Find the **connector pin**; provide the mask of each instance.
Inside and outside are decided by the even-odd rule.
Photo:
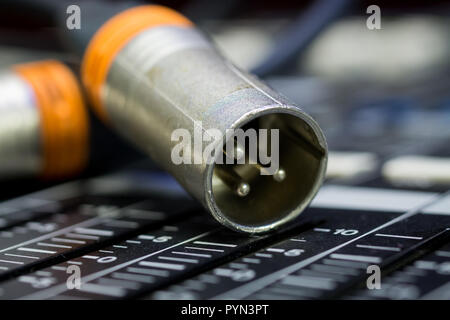
[[[273,176],[274,180],[278,182],[281,182],[285,180],[286,176],[286,172],[283,168],[279,168],[275,173]]]
[[[240,197],[246,197],[250,192],[250,185],[246,182],[241,180],[243,179],[231,168],[229,167],[224,168],[222,167],[217,169],[217,174],[221,181],[229,188]]]
[[[244,197],[248,195],[250,191],[250,186],[249,184],[245,182],[241,182],[238,186],[236,192],[240,197]]]

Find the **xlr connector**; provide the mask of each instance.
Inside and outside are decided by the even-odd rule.
[[[272,230],[297,217],[308,205],[320,187],[326,171],[327,147],[324,135],[316,122],[299,108],[255,77],[239,69],[222,56],[208,38],[192,25],[191,21],[171,9],[154,5],[147,5],[128,9],[111,18],[95,33],[86,50],[82,67],[82,79],[97,113],[102,119],[143,150],[158,164],[172,174],[190,194],[200,201],[218,221],[234,230],[251,233],[260,233]],[[186,141],[187,137],[193,138],[193,143]]]
[[[77,174],[85,167],[88,156],[88,131],[89,127],[87,111],[82,100],[81,90],[75,77],[68,67],[57,61],[49,60],[17,65],[0,71],[0,179],[6,179],[35,176],[50,179],[57,179],[66,178]]]

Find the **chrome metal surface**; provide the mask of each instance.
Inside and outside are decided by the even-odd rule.
[[[252,233],[267,232],[297,217],[313,198],[322,182],[326,170],[327,148],[325,139],[317,123],[307,114],[254,77],[236,68],[219,53],[201,33],[192,28],[170,27],[157,27],[142,32],[134,38],[119,52],[110,69],[102,94],[102,98],[113,126],[125,136],[145,151],[160,165],[174,175],[181,184],[210,211],[218,221],[235,230]],[[218,129],[224,137],[227,130],[244,127],[279,129],[281,133],[280,152],[280,162],[285,174],[284,179],[255,175],[249,165],[235,168],[226,165],[225,170],[236,169],[249,185],[251,189],[246,196],[240,196],[218,177],[214,164],[174,164],[171,158],[171,151],[177,142],[171,141],[172,132],[178,128],[186,128],[193,136],[198,128],[204,134],[209,129]],[[203,142],[203,150],[209,143]]]
[[[26,81],[12,71],[0,71],[0,178],[5,178],[38,174],[42,165],[40,127],[40,118],[33,91]]]

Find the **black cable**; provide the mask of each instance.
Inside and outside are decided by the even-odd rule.
[[[7,10],[13,12],[19,10],[30,13],[35,13],[41,15],[44,19],[48,19],[48,24],[58,30],[62,42],[67,49],[77,54],[81,57],[85,50],[87,45],[94,34],[108,19],[120,12],[131,7],[150,3],[145,1],[133,0],[116,1],[100,0],[95,1],[83,0],[0,0],[0,10]],[[66,26],[68,15],[66,10],[69,5],[79,5],[81,13],[81,29],[69,30]]]
[[[304,12],[300,14],[275,43],[272,50],[264,61],[251,71],[259,76],[264,76],[281,71],[294,61],[324,29],[337,18],[344,14],[354,2],[353,0],[317,0]]]
[[[66,7],[71,4],[70,0],[14,0],[0,0],[0,8],[3,12],[4,10],[9,12],[20,11],[32,12],[39,15],[43,18],[47,19],[48,18],[52,19],[55,12]]]
[[[238,0],[215,1],[207,0],[191,0],[182,8],[181,12],[185,15],[190,19],[196,23],[203,20],[224,20],[230,17],[243,3]]]

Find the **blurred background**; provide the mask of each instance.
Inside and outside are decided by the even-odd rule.
[[[331,152],[327,177],[332,181],[346,184],[421,189],[446,190],[450,185],[450,6],[448,1],[352,1],[346,0],[286,1],[244,1],[175,0],[153,2],[171,7],[185,14],[213,39],[223,54],[240,67],[254,72],[316,119],[326,134]],[[73,49],[76,39],[71,37],[61,23],[68,17],[63,8],[73,3],[81,6],[81,29],[88,29],[96,14],[117,6],[128,5],[129,1],[0,0],[0,68],[23,62],[52,58],[58,59],[68,64],[77,73],[79,69],[80,57]],[[91,161],[82,176],[94,176],[131,164],[141,168],[156,169],[141,154],[91,116]],[[22,179],[0,183],[3,199],[53,184],[55,181],[41,181],[37,179]],[[369,27],[373,22],[372,11],[366,12],[371,4],[380,7],[379,29]]]

